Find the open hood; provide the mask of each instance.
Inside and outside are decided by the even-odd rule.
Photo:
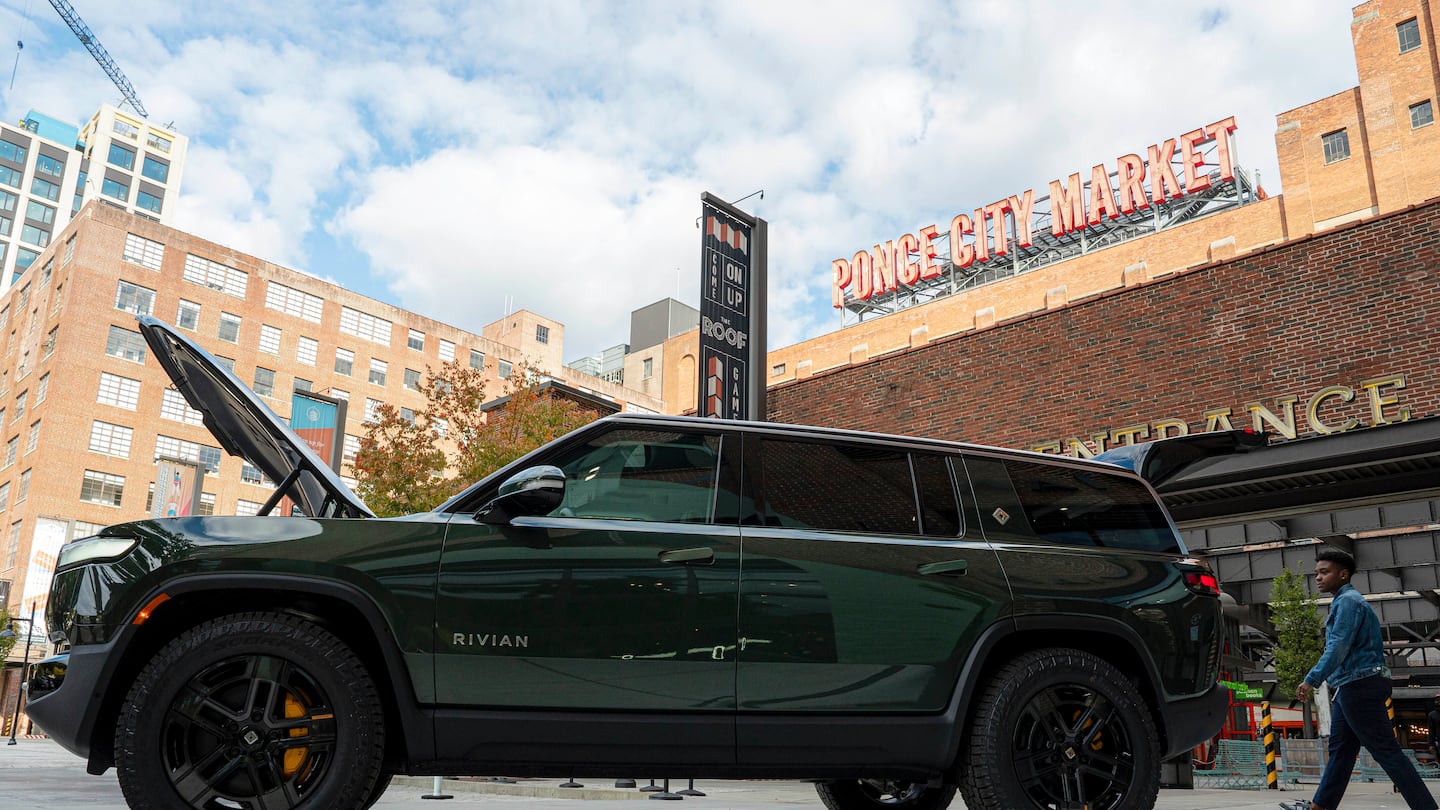
[[[1157,488],[1183,472],[1192,465],[1209,458],[1243,453],[1268,445],[1268,435],[1254,430],[1234,429],[1187,435],[1123,446],[1095,455],[1094,460],[1114,464],[1133,471]]]
[[[172,326],[148,315],[136,317],[141,331],[161,365],[192,408],[202,413],[204,424],[229,454],[246,459],[279,487],[262,510],[262,514],[273,508],[282,496],[289,496],[305,515],[319,517],[374,517],[374,513],[346,486],[339,476],[246,385],[208,352]]]

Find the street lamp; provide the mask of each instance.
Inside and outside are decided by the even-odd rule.
[[[7,744],[12,746],[17,744],[16,736],[21,702],[26,689],[25,677],[29,666],[30,646],[33,633],[34,617],[36,606],[32,602],[32,608],[28,619],[12,619],[9,627],[0,632],[0,638],[15,638],[17,634],[14,629],[15,622],[25,622],[27,625],[26,642],[23,661],[20,670],[20,682],[17,691],[16,702],[13,714],[11,727],[12,733]]]

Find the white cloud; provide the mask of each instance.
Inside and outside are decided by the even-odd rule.
[[[156,121],[172,121],[192,139],[178,221],[201,236],[324,276],[472,330],[502,315],[506,299],[567,323],[567,359],[626,339],[629,311],[668,295],[698,303],[698,194],[705,189],[732,199],[763,188],[745,207],[770,221],[770,343],[779,346],[834,328],[839,319],[829,306],[829,260],[986,204],[1235,113],[1241,163],[1278,191],[1272,131],[1275,114],[1354,86],[1349,0],[1223,0],[1200,6],[1101,0],[1086,4],[965,0],[902,3],[741,1],[721,4],[546,2],[286,2],[259,0],[240,14],[226,4],[140,0],[83,8],[91,26],[132,80]],[[25,0],[0,0],[0,25],[29,26],[16,89],[5,97],[3,113],[12,120],[31,106],[79,121],[117,93],[59,20]],[[370,267],[343,265],[359,255]]]

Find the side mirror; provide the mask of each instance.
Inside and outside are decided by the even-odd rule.
[[[476,512],[475,518],[482,523],[502,525],[507,524],[516,517],[548,514],[560,505],[564,497],[566,484],[563,471],[553,466],[544,465],[528,468],[517,473],[502,483],[496,497]]]

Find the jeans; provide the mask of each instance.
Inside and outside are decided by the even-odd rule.
[[[1336,810],[1347,788],[1361,745],[1367,749],[1397,787],[1411,810],[1437,810],[1437,804],[1414,767],[1404,755],[1394,732],[1385,704],[1391,693],[1391,680],[1383,675],[1375,675],[1347,683],[1338,689],[1333,699],[1328,761],[1313,799],[1314,804],[1326,810]]]

